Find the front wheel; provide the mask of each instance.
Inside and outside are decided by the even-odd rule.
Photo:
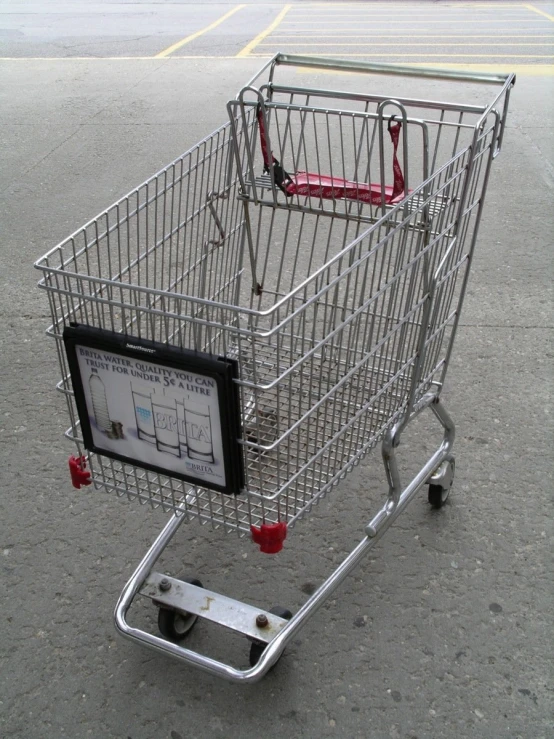
[[[178,611],[160,605],[158,613],[158,627],[161,634],[170,642],[177,643],[183,640],[190,632],[198,620],[198,616],[187,612]],[[203,587],[201,581],[195,578],[182,578],[184,582],[194,585],[198,587]]]

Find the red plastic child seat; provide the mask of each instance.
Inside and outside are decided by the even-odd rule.
[[[275,184],[280,188],[287,197],[296,196],[312,197],[320,199],[337,200],[347,199],[375,205],[381,205],[383,196],[381,185],[373,183],[362,183],[329,176],[301,171],[291,174],[287,173],[270,151],[268,146],[262,106],[258,105],[257,114],[265,173],[269,173],[272,165]],[[401,122],[393,123],[392,118],[387,126],[393,146],[393,164],[394,182],[393,186],[384,186],[384,198],[385,204],[395,204],[405,197],[405,184],[403,174],[398,160],[397,153],[400,133],[402,126]]]
[[[325,199],[339,200],[347,199],[375,205],[380,205],[382,201],[381,185],[370,183],[361,183],[340,178],[313,174],[305,172],[297,172],[284,187],[287,195],[295,195]],[[403,199],[404,195],[404,188],[397,194],[394,187],[386,185],[384,189],[385,193],[385,203],[393,204]]]

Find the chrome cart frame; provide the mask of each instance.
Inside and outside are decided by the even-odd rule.
[[[72,465],[73,480],[170,512],[170,519],[123,590],[114,615],[120,634],[213,674],[237,682],[256,682],[276,663],[288,643],[374,545],[424,485],[429,485],[429,502],[438,508],[446,501],[454,476],[454,425],[440,398],[458,326],[492,162],[501,150],[514,75],[475,74],[278,54],[228,104],[229,122],[49,252],[36,264],[48,295],[62,378],[58,387],[66,398],[71,425],[66,435],[78,446]],[[76,324],[224,359],[237,365],[235,383],[240,424],[237,442],[244,478],[238,496],[100,452],[84,442],[82,406],[76,401],[74,376],[64,348],[64,331]],[[263,610],[203,588],[198,580],[184,581],[154,571],[156,562],[183,522],[195,519],[216,529],[252,537],[264,551],[278,552],[287,533],[379,443],[389,485],[386,498],[360,533],[361,541],[295,615],[283,609]],[[288,67],[383,75],[394,90],[395,78],[430,79],[482,87],[487,98],[481,105],[427,100],[354,91],[297,86],[277,79]],[[250,669],[242,670],[193,651],[180,644],[199,617],[245,635],[251,642]],[[411,481],[402,482],[395,453],[405,428],[424,410],[430,410],[443,429],[442,442]],[[159,609],[161,637],[129,625],[126,614],[138,593],[152,600]],[[124,435],[122,422],[113,432]]]

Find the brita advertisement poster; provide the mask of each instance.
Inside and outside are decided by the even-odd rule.
[[[119,456],[139,460],[149,465],[198,479],[199,484],[226,486],[220,409],[217,383],[213,377],[170,367],[116,353],[77,344],[75,348],[94,445]]]

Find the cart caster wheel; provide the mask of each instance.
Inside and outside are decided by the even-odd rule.
[[[437,509],[442,507],[448,498],[450,492],[450,488],[444,488],[439,485],[434,485],[430,484],[428,491],[428,499],[429,503],[433,508]]]
[[[179,612],[173,609],[160,606],[158,613],[158,628],[163,637],[172,642],[177,643],[184,639],[190,632],[198,620],[198,616],[196,615],[184,612]],[[199,587],[203,587],[201,581],[195,578],[182,578],[182,581]]]
[[[250,647],[249,662],[251,667],[253,667],[257,664],[263,653],[267,645],[264,641],[253,640]],[[290,610],[279,606],[276,606],[269,609],[269,613],[278,616],[283,619],[290,620],[293,614]],[[280,655],[278,659],[274,664],[271,669],[277,664],[282,655]]]
[[[438,509],[442,507],[448,498],[454,480],[455,464],[453,457],[442,464],[430,479],[428,491],[428,499],[429,503],[433,508]]]

